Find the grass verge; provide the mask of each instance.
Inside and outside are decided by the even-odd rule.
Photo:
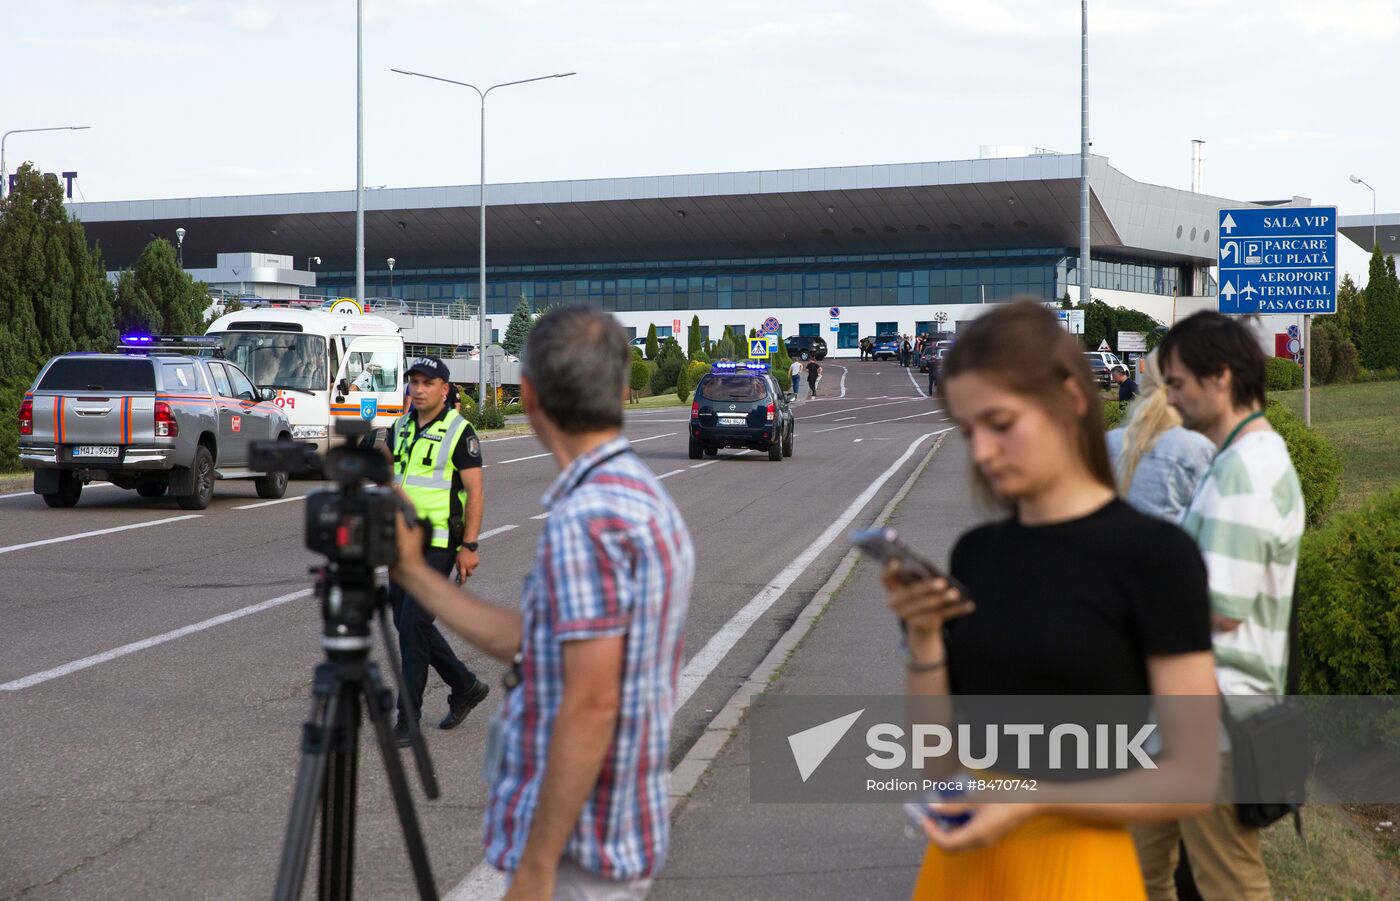
[[[1369,493],[1395,486],[1400,480],[1400,382],[1380,382],[1316,387],[1312,393],[1312,427],[1334,444],[1343,461],[1340,493],[1334,511],[1356,508]],[[1276,397],[1298,415],[1302,416],[1302,390],[1274,392]]]
[[[1385,861],[1387,854],[1362,827],[1369,821],[1338,805],[1312,804],[1304,807],[1302,817],[1305,842],[1294,831],[1291,818],[1280,821],[1267,829],[1262,837],[1263,853],[1275,899],[1347,899],[1351,901],[1379,901],[1396,897],[1400,892],[1400,876]]]
[[[641,398],[635,403],[629,403],[625,405],[625,410],[633,410],[651,408],[688,405],[690,400],[681,401],[675,393],[671,391],[660,395],[654,395]]]

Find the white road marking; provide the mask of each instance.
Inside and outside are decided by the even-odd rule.
[[[63,665],[59,667],[1,684],[0,690],[17,691],[124,656],[143,650],[293,601],[313,594],[313,589],[304,589],[299,591],[236,610],[184,627]]]
[[[847,413],[861,410],[914,402],[918,400],[917,398],[906,398],[906,399],[890,401],[883,403],[871,404],[850,408],[845,408],[824,413],[808,415],[797,417],[800,420],[805,420],[833,416],[839,413]]]
[[[831,420],[834,422],[840,422],[852,420],[856,419],[856,417],[852,416],[850,417],[844,417],[837,419]]]
[[[920,397],[926,397],[928,396],[918,384],[914,377],[912,368],[906,368],[906,372]]]
[[[677,469],[658,476],[656,477],[658,481],[668,478],[675,475],[681,474],[686,471],[683,469]]]
[[[239,510],[254,509],[269,506],[299,501],[306,499],[306,495],[292,497],[272,500],[234,507],[233,509]]]
[[[550,451],[545,453],[537,454],[528,456],[500,461],[494,464],[487,464],[488,468],[491,465],[500,465],[537,459],[553,456]]]
[[[39,497],[31,490],[28,491],[0,494],[0,499],[9,499],[21,497]],[[115,487],[111,483],[105,482],[93,482],[84,486],[84,490]]]
[[[744,607],[689,660],[681,676],[675,710],[679,710],[738,641],[820,554],[840,535],[894,473],[898,471],[930,435],[924,435],[915,440],[906,451],[888,470],[869,486],[824,533]],[[444,896],[444,901],[483,901],[500,898],[504,893],[506,884],[502,874],[483,861],[475,867],[465,879]]]
[[[201,518],[201,514],[188,514],[158,520],[136,523],[123,526],[85,532],[4,547],[0,547],[0,555],[21,550],[115,533],[193,519]]]
[[[839,387],[840,391],[839,398],[844,398],[846,395],[846,388],[845,384],[847,372],[848,371],[846,367],[842,367],[843,372]]]
[[[547,510],[546,512],[531,517],[532,520],[542,520],[548,518],[550,514]]]
[[[135,642],[95,655],[65,664],[56,668],[0,684],[0,691],[16,691],[31,687],[89,667],[143,650],[238,619],[276,607],[296,599],[312,595],[314,589],[303,589],[298,591],[229,612],[188,626]],[[507,525],[481,534],[478,540],[482,540],[516,529],[517,525]],[[193,515],[177,519],[199,518]]]
[[[828,527],[825,531],[756,595],[719,630],[706,643],[687,663],[679,679],[677,699],[673,709],[679,711],[735,645],[786,591],[797,578],[835,541],[878,492],[934,433],[929,433],[916,438],[901,456],[881,475],[872,482]]]
[[[718,461],[714,460],[711,460],[706,462],[695,464],[689,467],[691,469],[696,469],[701,468],[712,465]]]
[[[901,421],[928,416],[941,411],[937,410],[933,410],[917,414],[913,414],[909,416],[900,417],[863,423],[856,423],[815,430],[812,434],[818,434],[833,431],[865,426]]]

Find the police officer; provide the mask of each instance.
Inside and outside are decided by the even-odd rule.
[[[426,555],[427,563],[446,577],[456,566],[458,585],[472,574],[478,564],[478,537],[484,509],[481,444],[472,426],[448,402],[453,389],[448,368],[438,357],[415,358],[407,373],[412,408],[396,422],[389,434],[388,450],[393,459],[396,481],[414,505],[419,516],[430,524],[431,547]],[[394,730],[398,745],[409,744],[409,718],[418,719],[430,665],[450,687],[449,711],[439,724],[440,729],[453,729],[487,696],[490,688],[458,659],[419,602],[396,586],[394,593],[395,624],[398,630],[406,697],[399,698],[400,714]]]

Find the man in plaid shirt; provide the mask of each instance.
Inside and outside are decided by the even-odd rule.
[[[486,860],[511,876],[508,898],[642,898],[665,859],[668,842],[669,739],[694,562],[692,543],[680,514],[647,466],[634,455],[621,429],[631,358],[627,336],[611,316],[593,308],[573,307],[553,310],[535,323],[523,354],[522,403],[535,431],[562,469],[542,500],[548,512],[532,572],[526,577],[519,612],[487,603],[447,582],[422,562],[417,530],[400,522],[400,556],[393,576],[450,628],[490,654],[512,664],[505,701],[492,722],[485,768],[491,787],[485,817]]]

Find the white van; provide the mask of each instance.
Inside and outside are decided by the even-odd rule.
[[[317,310],[249,309],[223,315],[210,324],[207,334],[220,338],[224,357],[240,366],[258,386],[276,388],[275,404],[283,408],[291,422],[294,440],[314,443],[319,451],[326,451],[334,432],[333,423],[339,418],[358,418],[370,422],[375,429],[388,429],[405,408],[404,375],[405,345],[398,325],[379,316],[335,314]]]

